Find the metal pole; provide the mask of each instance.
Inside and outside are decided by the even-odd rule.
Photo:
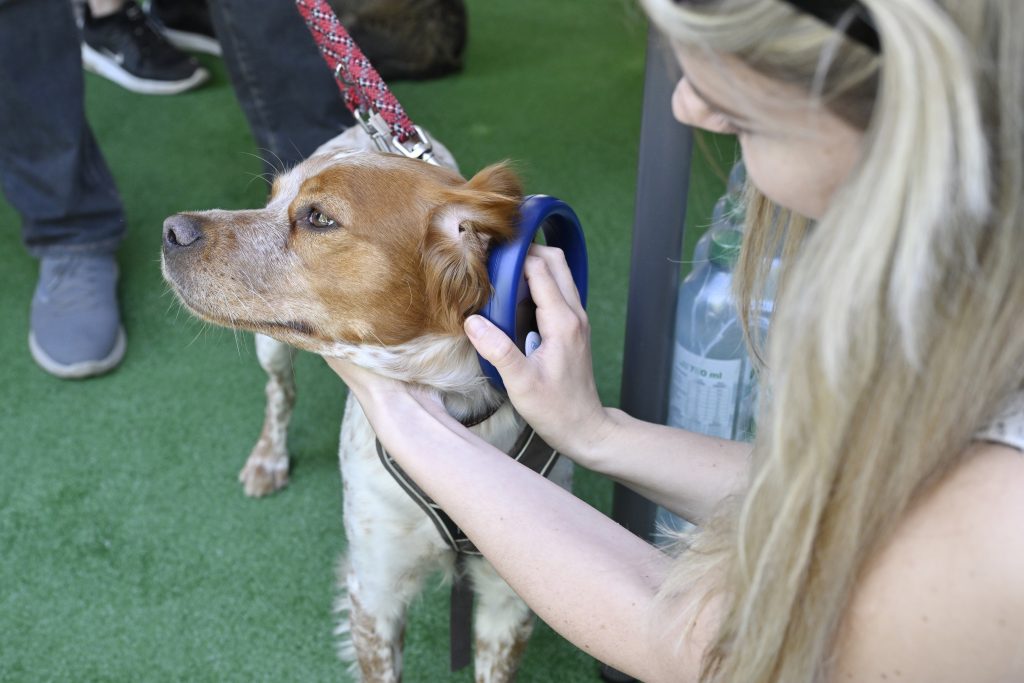
[[[676,61],[664,39],[652,27],[648,34],[634,224],[620,403],[621,409],[637,419],[664,424],[667,418],[668,391],[674,345],[674,325],[693,142],[692,131],[674,120],[671,113],[671,96],[680,75]],[[612,518],[632,532],[648,540],[652,539],[656,509],[654,504],[626,487],[615,484],[613,496]],[[630,677],[606,665],[602,665],[601,675],[606,681],[619,682],[632,681]]]
[[[620,403],[622,410],[639,419],[664,424],[667,418],[667,400],[674,343],[674,321],[683,240],[693,138],[691,129],[678,123],[671,115],[671,96],[679,77],[679,71],[665,41],[651,29],[648,39],[632,251]],[[655,515],[655,505],[623,486],[615,485],[612,517],[637,535],[650,539]]]

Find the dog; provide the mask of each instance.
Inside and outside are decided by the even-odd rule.
[[[486,265],[488,246],[513,235],[523,188],[518,178],[504,163],[487,167],[466,182],[442,145],[435,150],[447,168],[372,150],[369,137],[354,127],[275,180],[267,206],[258,210],[185,212],[165,220],[161,261],[164,276],[185,307],[200,318],[224,326],[257,332],[257,357],[268,373],[266,418],[260,438],[240,474],[247,495],[262,496],[287,484],[288,462],[286,431],[295,396],[290,347],[344,358],[386,376],[428,387],[441,394],[449,414],[467,424],[486,417],[470,429],[508,453],[524,424],[520,416],[483,375],[475,352],[462,330],[463,319],[484,305],[491,292]],[[339,566],[339,653],[364,682],[400,681],[406,609],[429,575],[439,571],[451,579],[456,557],[426,514],[386,470],[376,450],[376,438],[357,401],[350,394],[344,410],[339,445],[347,551]],[[476,681],[512,681],[533,626],[533,614],[483,557],[469,557],[464,565],[476,598],[473,630]],[[571,487],[571,464],[562,457],[549,477],[567,489]]]

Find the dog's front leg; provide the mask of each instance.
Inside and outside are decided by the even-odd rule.
[[[364,683],[399,683],[402,673],[402,653],[407,603],[403,598],[379,589],[375,581],[365,582],[353,568],[347,567],[342,578],[344,590],[337,607],[342,619],[335,633],[343,638],[339,643],[339,655],[350,663],[352,672]]]
[[[401,679],[403,640],[407,606],[420,591],[425,577],[439,569],[451,569],[451,557],[428,518],[390,476],[381,464],[375,449],[375,436],[358,403],[350,393],[347,400],[339,441],[339,456],[342,476],[344,523],[348,547],[338,578],[342,592],[335,607],[340,618],[336,632],[341,657],[352,664],[351,671],[365,683],[395,683]]]
[[[533,628],[534,618],[530,610],[486,560],[476,558],[468,564],[477,602],[474,615],[475,654],[474,659],[475,683],[506,683],[514,680],[523,654]]]
[[[436,556],[442,551],[432,553],[416,542],[414,531],[412,543],[395,525],[387,523],[373,526],[373,515],[353,514],[354,508],[364,511],[368,507],[349,487],[345,501],[346,525],[349,547],[339,578],[343,592],[336,606],[341,618],[336,634],[341,636],[339,652],[344,659],[354,664],[353,669],[364,683],[398,683],[402,674],[402,654],[406,614],[409,603],[420,591],[425,578],[439,563]]]
[[[263,427],[259,438],[239,475],[239,480],[243,483],[246,496],[258,497],[273,493],[288,484],[289,457],[287,449],[287,431],[295,401],[295,386],[293,365],[294,349],[283,343],[261,334],[255,334],[255,341],[257,356],[261,365],[268,374],[266,389],[267,402]]]

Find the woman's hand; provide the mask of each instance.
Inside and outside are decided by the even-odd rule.
[[[609,426],[608,416],[599,399],[592,367],[589,323],[563,252],[556,248],[532,245],[526,259],[524,270],[537,311],[537,320],[542,342],[527,358],[502,331],[481,316],[470,316],[465,323],[466,333],[480,355],[493,364],[500,374],[514,407],[549,444],[574,459],[587,451],[588,442],[602,439]]]
[[[411,385],[392,378],[388,378],[341,358],[324,356],[325,361],[346,384],[351,392],[359,401],[364,413],[375,428],[390,421],[403,419],[395,412],[425,410],[433,416],[446,421],[450,419],[439,395],[420,386]]]

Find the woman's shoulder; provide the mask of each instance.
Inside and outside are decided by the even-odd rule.
[[[882,680],[977,681],[1019,680],[1024,677],[1024,664],[1019,657],[1020,635],[1024,630],[1024,539],[1024,458],[1017,449],[998,443],[975,442],[960,463],[918,500],[867,568],[855,592],[840,641],[838,670],[834,680]]]

